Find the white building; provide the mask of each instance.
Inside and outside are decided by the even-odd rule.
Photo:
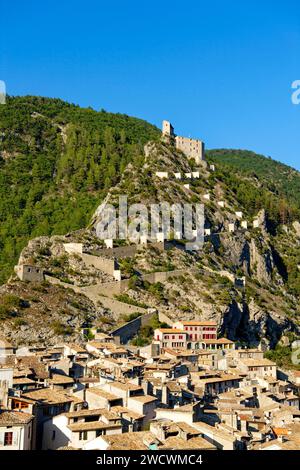
[[[33,440],[33,426],[34,416],[30,414],[23,412],[8,410],[0,410],[0,450],[32,450],[33,448],[32,444]]]
[[[168,178],[168,172],[156,172],[156,176],[162,179],[164,178]]]
[[[44,424],[43,445],[43,450],[54,450],[62,447],[69,446],[78,449],[82,449],[86,444],[100,436],[105,435],[122,433],[121,417],[117,414],[111,411],[104,409],[92,409],[90,410],[83,410],[66,413],[56,416],[49,420]]]

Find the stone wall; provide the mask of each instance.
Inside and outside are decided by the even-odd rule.
[[[156,272],[142,275],[141,278],[145,281],[152,283],[160,282],[164,282],[173,277],[178,277],[187,273],[188,272],[198,272],[198,269],[189,269],[191,270],[185,269],[180,269],[176,270],[163,272]]]
[[[119,258],[134,257],[138,250],[145,246],[145,244],[141,245],[142,244],[135,244],[133,245],[124,246],[116,247],[111,249],[105,248],[98,250],[91,251],[91,255],[98,256],[113,258]],[[170,242],[166,241],[162,242],[149,242],[146,246],[156,248],[162,251],[166,249],[170,248]]]
[[[114,258],[112,257],[118,258],[122,258],[131,257],[135,256],[137,249],[138,245],[131,245],[127,246],[123,246],[111,248],[104,248],[99,250],[95,250],[91,252],[92,255],[99,256],[107,257]]]
[[[92,286],[82,288],[82,292],[88,290],[93,292],[98,295],[105,295],[112,296],[120,294],[127,290],[128,290],[130,279],[125,279],[118,282],[109,282]],[[164,282],[169,279],[173,277],[178,277],[185,274],[189,272],[193,273],[197,273],[199,270],[195,268],[190,269],[181,269],[172,271],[162,272],[157,272],[146,274],[141,275],[140,279],[144,281],[148,281],[149,283]]]
[[[153,317],[156,313],[155,311],[151,311],[151,312],[146,313],[135,319],[110,332],[111,335],[115,337],[116,336],[120,338],[120,343],[123,344],[127,343],[130,339],[136,335],[141,327],[147,324]]]
[[[83,250],[83,244],[81,243],[64,243],[63,245],[66,252],[70,254],[73,253],[82,254]]]
[[[175,139],[176,141],[176,148],[180,149],[188,158],[194,158],[196,162],[197,163],[198,163],[203,160],[204,160],[204,143],[201,141],[197,139],[192,139],[184,137],[178,136],[177,135]]]
[[[118,269],[118,265],[117,261],[113,258],[109,258],[91,255],[89,254],[83,254],[81,255],[82,259],[87,266],[92,266],[112,276],[114,276],[115,271]]]
[[[115,281],[113,282],[109,282],[101,284],[85,287],[82,288],[82,292],[84,293],[87,291],[93,291],[94,294],[101,295],[105,295],[112,296],[120,294],[128,289],[129,283],[129,279],[124,279],[119,282]]]
[[[167,315],[161,312],[159,312],[158,315],[159,320],[161,323],[165,323],[169,325],[169,327],[170,325],[171,327],[174,322],[174,320],[170,319]]]

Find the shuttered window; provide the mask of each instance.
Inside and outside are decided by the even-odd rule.
[[[5,432],[4,437],[4,446],[11,446],[13,442],[13,432]]]

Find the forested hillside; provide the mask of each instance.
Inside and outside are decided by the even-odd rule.
[[[28,97],[8,97],[6,105],[0,108],[0,284],[7,278],[22,249],[29,239],[39,235],[62,234],[85,226],[106,189],[117,183],[122,172],[129,162],[134,162],[137,166],[143,154],[143,145],[150,139],[155,139],[159,134],[158,129],[144,121],[124,115],[86,109],[59,100],[30,96]]]
[[[300,173],[294,169],[270,158],[246,150],[216,149],[207,152],[207,156],[213,161],[226,167],[229,173],[237,173],[244,177],[247,176],[257,180],[262,187],[269,190],[279,197],[287,200],[290,208],[300,208]]]
[[[156,127],[142,120],[125,115],[109,113],[103,110],[98,112],[90,108],[84,108],[56,99],[29,97],[8,97],[6,106],[0,106],[0,284],[8,278],[22,249],[31,238],[42,235],[63,234],[86,226],[94,210],[110,188],[118,183],[125,167],[131,162],[138,168],[143,162],[143,148],[146,141],[159,139],[160,131]],[[265,208],[271,231],[275,232],[278,224],[287,224],[300,218],[300,173],[287,166],[251,152],[235,150],[212,150],[207,152],[208,160],[217,163],[216,181],[222,182],[227,197],[244,207],[249,216],[254,216],[260,209]],[[146,183],[143,190],[150,191]],[[296,259],[292,256],[295,267]]]

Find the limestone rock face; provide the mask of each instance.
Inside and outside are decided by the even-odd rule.
[[[285,331],[295,331],[295,327],[294,323],[285,317],[270,313],[255,304],[253,300],[248,304],[240,304],[233,302],[230,306],[225,309],[220,318],[220,330],[221,334],[234,341],[241,340],[258,347],[260,343],[273,348],[281,338],[286,346],[287,336],[282,336]]]
[[[252,239],[250,243],[250,266],[251,270],[256,276],[259,281],[266,284],[270,282],[272,277],[272,273],[274,268],[274,262],[272,254],[270,250],[263,247],[265,253],[261,253],[254,239]]]
[[[283,335],[280,340],[279,344],[286,347],[289,346],[290,346],[290,341],[288,337],[284,335]]]
[[[225,254],[230,264],[239,268],[242,268],[246,275],[252,275],[256,277],[258,281],[266,284],[270,282],[276,266],[273,257],[272,251],[268,244],[267,239],[261,237],[259,240],[251,239],[250,242],[238,233],[234,238],[225,233],[222,237],[222,245],[226,250]]]
[[[237,234],[234,238],[228,234],[224,234],[222,237],[222,245],[226,250],[226,255],[230,261],[230,263],[236,266],[244,269],[245,274],[249,275],[250,269],[250,260],[251,260],[249,243],[241,234]]]
[[[258,219],[260,229],[264,232],[268,232],[267,223],[267,221],[265,209],[261,209],[258,214],[257,217],[257,221]]]

